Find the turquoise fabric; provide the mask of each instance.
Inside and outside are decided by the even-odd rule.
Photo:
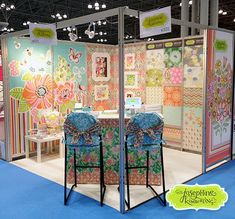
[[[130,118],[130,122],[132,122],[136,125],[141,129],[145,130],[149,128],[163,124],[163,120],[160,115],[159,115],[156,113],[139,113]],[[136,136],[134,133],[129,134],[127,140],[127,144],[128,146],[136,149],[139,150],[151,150],[160,148],[162,141],[161,136],[162,132],[155,132],[156,139],[153,139],[146,134],[145,132],[144,137],[144,138],[142,146],[135,148],[134,145],[133,147]]]
[[[96,118],[92,115],[86,112],[72,112],[67,116],[66,120],[68,120],[79,130],[77,131],[83,132],[89,129],[97,123],[97,122]],[[89,145],[86,144],[83,136],[80,138],[77,144],[73,144],[71,143],[72,139],[72,135],[68,135],[67,133],[66,145],[72,148],[83,147],[90,147],[99,146],[100,140],[100,139],[99,135],[95,134],[92,134],[92,140],[93,144]]]

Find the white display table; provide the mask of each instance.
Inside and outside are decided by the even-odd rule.
[[[51,146],[52,141],[59,140],[59,152],[61,159],[63,156],[63,144],[62,142],[63,136],[62,132],[61,134],[53,135],[49,135],[43,138],[38,138],[37,136],[33,136],[27,135],[25,137],[25,142],[26,154],[26,158],[29,158],[29,142],[35,142],[37,147],[37,162],[41,162],[41,145],[42,143],[46,143],[50,144],[46,147]]]

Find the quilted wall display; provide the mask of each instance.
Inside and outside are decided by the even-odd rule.
[[[230,157],[232,144],[231,139],[232,109],[232,95],[233,79],[234,45],[234,39],[233,34],[228,33],[220,31],[208,30],[207,34],[208,44],[208,57],[207,64],[208,62],[207,77],[207,95],[206,128],[206,166],[208,167],[225,159]]]
[[[171,41],[163,42],[147,44],[146,49],[147,66],[146,73],[146,102],[149,104],[158,104],[162,105],[162,111],[164,118],[165,129],[164,130],[164,137],[166,138],[168,145],[180,148],[182,144],[182,116],[183,94],[183,90],[182,86],[183,82],[183,76],[182,53],[182,40],[173,40]]]
[[[108,45],[91,44],[87,44],[87,68],[88,86],[88,90],[87,94],[88,96],[87,101],[87,105],[92,107],[93,110],[101,111],[105,110],[116,109],[118,100],[117,101],[118,87],[118,51],[116,46]]]
[[[131,45],[127,45],[124,47],[125,57],[124,64],[125,62],[125,97],[141,97],[141,101],[145,103],[145,61],[146,61],[145,57],[146,55],[145,44],[129,44]]]
[[[203,38],[198,38],[192,39],[184,39],[183,60],[183,67],[184,71],[183,84],[183,148],[191,151],[202,152],[202,131],[203,109],[203,60],[204,56],[203,51]]]
[[[32,44],[28,38],[9,38],[7,42],[8,52],[8,70],[9,74],[11,127],[10,128],[11,133],[12,151],[13,157],[24,153],[24,137],[30,129],[37,128],[37,125],[45,122],[44,116],[46,112],[56,109],[62,113],[66,113],[73,109],[76,101],[77,103],[85,94],[87,87],[87,80],[85,72],[86,64],[86,50],[84,44],[71,43],[67,44],[60,41],[57,46],[50,47],[50,46],[38,44]]]

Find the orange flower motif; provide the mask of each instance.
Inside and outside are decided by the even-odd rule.
[[[181,87],[166,87],[168,86],[164,87],[164,105],[169,106],[182,106],[182,91]]]
[[[53,82],[51,76],[49,75],[42,76],[38,74],[34,76],[32,81],[27,81],[24,88],[23,93],[22,92],[23,97],[28,104],[29,105],[33,108],[42,109],[46,109],[50,107],[51,107],[53,99]]]
[[[65,104],[74,98],[74,83],[69,81],[68,81],[64,83],[59,83],[57,86],[55,93],[57,102],[59,104]]]

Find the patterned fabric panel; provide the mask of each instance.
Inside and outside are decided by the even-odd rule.
[[[193,107],[202,107],[203,105],[203,89],[199,88],[184,88],[184,106]]]

